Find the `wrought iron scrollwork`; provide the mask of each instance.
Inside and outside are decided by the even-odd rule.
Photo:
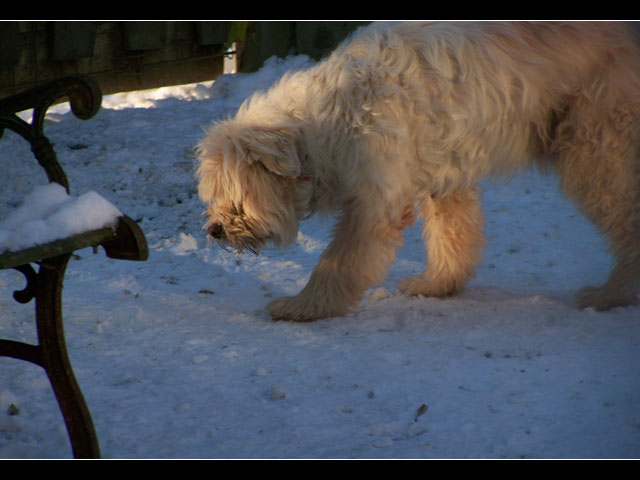
[[[5,99],[0,100],[0,138],[7,128],[20,135],[31,144],[34,155],[47,174],[49,181],[58,183],[63,186],[69,191],[69,186],[65,173],[59,164],[53,147],[43,133],[44,121],[48,108],[59,99],[67,97],[70,104],[71,110],[76,117],[85,120],[94,116],[100,108],[102,100],[102,95],[96,82],[89,77],[81,75],[74,75],[58,79]],[[20,118],[16,113],[33,109],[31,123]]]
[[[13,297],[17,302],[25,304],[30,302],[35,296],[36,288],[37,274],[31,264],[14,267],[14,269],[19,271],[25,276],[27,284],[23,290],[18,290],[14,291]]]
[[[21,303],[27,303],[35,299],[36,321],[38,344],[34,345],[6,339],[0,339],[0,355],[28,361],[43,367],[49,378],[65,421],[75,457],[99,458],[100,454],[97,438],[88,408],[73,373],[66,349],[62,318],[62,289],[64,273],[72,252],[66,251],[52,256],[19,257],[21,264],[8,262],[4,264],[0,261],[1,268],[14,268],[25,276],[27,284],[23,290],[16,290],[13,295],[15,300]],[[98,86],[91,78],[79,75],[66,77],[42,85],[0,101],[0,138],[6,129],[12,130],[28,142],[37,161],[44,169],[50,182],[55,182],[65,187],[69,193],[67,177],[58,161],[53,146],[43,133],[46,111],[55,101],[68,96],[73,114],[81,119],[89,119],[99,111],[102,97]],[[33,110],[30,123],[24,120],[17,114],[29,109]],[[37,263],[40,269],[36,271],[30,263]]]

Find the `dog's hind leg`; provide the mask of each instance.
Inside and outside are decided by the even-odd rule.
[[[564,190],[569,198],[575,201],[606,237],[617,262],[604,285],[597,287],[586,287],[576,295],[576,305],[581,308],[592,307],[599,310],[636,303],[640,284],[640,105],[628,102],[619,103],[611,102],[612,107],[603,107],[592,100],[576,103],[572,117],[567,119],[569,136],[562,138],[556,149],[560,156],[557,168],[561,176]]]
[[[474,273],[474,268],[480,263],[485,242],[483,234],[483,217],[478,190],[464,190],[441,197],[428,197],[421,203],[420,212],[424,222],[423,235],[426,245],[428,261],[428,268],[419,276],[408,277],[401,281],[399,288],[404,294],[441,297],[456,293]]]

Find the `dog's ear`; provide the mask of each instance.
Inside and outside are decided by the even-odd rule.
[[[198,180],[198,190],[200,198],[204,201],[208,203],[212,202],[220,190],[220,186],[221,178],[220,174],[222,162],[222,156],[219,151],[209,150],[203,141],[200,145],[198,151],[198,158],[199,162],[196,172],[196,177]]]
[[[276,175],[295,178],[301,174],[300,149],[297,133],[290,130],[265,127],[246,129],[238,140],[236,145],[248,161],[258,163]]]

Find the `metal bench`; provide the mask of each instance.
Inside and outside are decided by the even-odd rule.
[[[35,316],[38,341],[36,345],[5,339],[0,340],[0,355],[28,361],[41,366],[46,372],[62,412],[75,458],[100,458],[100,450],[91,415],[74,375],[67,353],[63,327],[61,294],[66,267],[73,252],[82,248],[102,246],[109,258],[133,260],[147,260],[148,249],[145,237],[138,225],[127,216],[121,216],[115,229],[105,228],[88,232],[16,252],[10,252],[0,255],[0,269],[12,268],[18,270],[26,277],[27,285],[23,290],[14,292],[15,301],[26,304],[35,298]],[[100,108],[102,97],[99,87],[91,78],[83,76],[68,76],[42,85],[0,101],[0,138],[6,129],[12,130],[28,141],[35,157],[46,172],[50,182],[55,182],[65,187],[68,194],[69,185],[64,171],[58,162],[54,148],[43,132],[44,119],[47,109],[60,98],[68,97],[74,116],[85,120],[94,116]],[[31,122],[23,121],[16,113],[33,109]],[[39,266],[37,272],[31,264]]]

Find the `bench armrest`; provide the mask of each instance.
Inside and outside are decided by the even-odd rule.
[[[4,99],[0,99],[0,138],[7,128],[17,133],[30,143],[35,157],[46,172],[50,182],[55,182],[63,186],[69,193],[69,186],[65,173],[59,164],[53,147],[43,132],[44,120],[47,109],[60,98],[68,97],[72,111],[76,117],[85,120],[94,116],[100,108],[102,100],[102,94],[96,82],[89,77],[81,75],[73,75],[54,80]],[[18,117],[17,113],[33,108],[31,123],[25,121]]]

